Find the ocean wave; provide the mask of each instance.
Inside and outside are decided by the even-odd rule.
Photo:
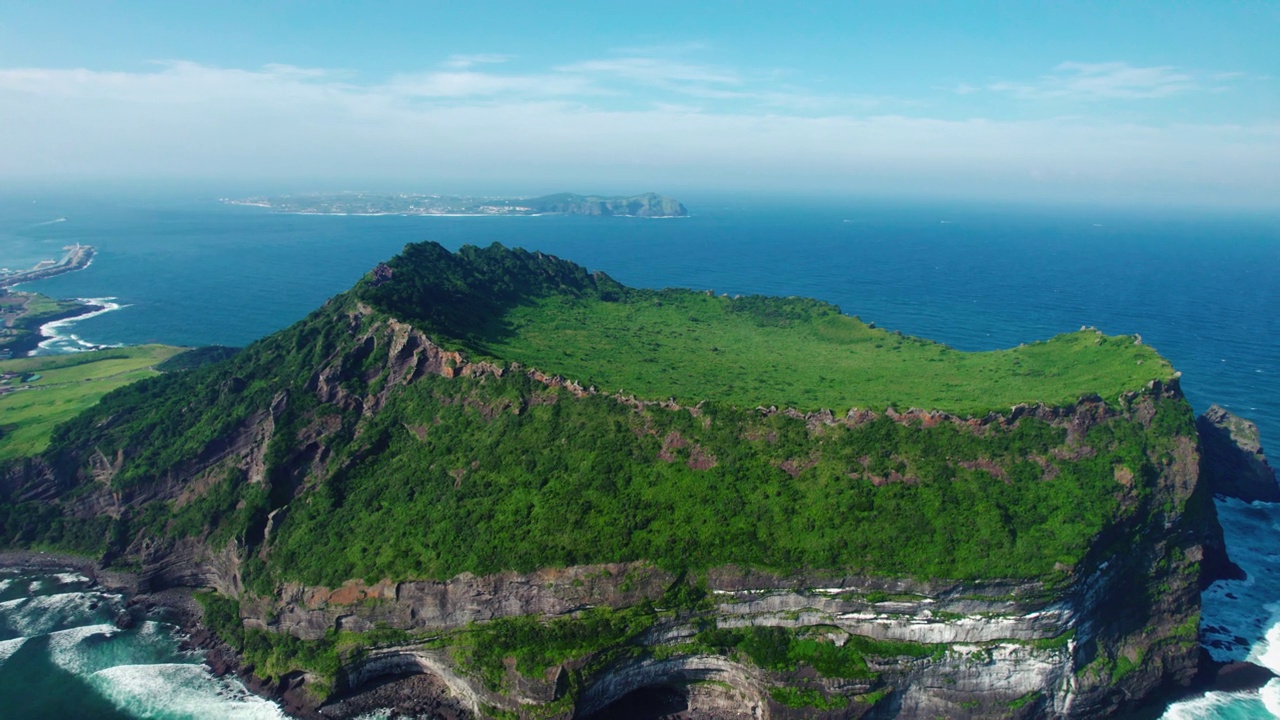
[[[122,344],[106,344],[87,342],[76,334],[64,333],[65,329],[85,320],[128,307],[115,302],[116,297],[103,297],[101,298],[77,298],[77,301],[87,306],[101,306],[101,309],[70,318],[49,322],[40,327],[41,336],[46,337],[31,354],[36,354],[41,351],[69,353],[117,347],[122,347]]]
[[[62,585],[85,583],[89,582],[89,578],[77,572],[68,572],[66,573],[57,573],[49,576],[59,584]]]
[[[1193,699],[1178,702],[1171,705],[1160,720],[1257,720],[1271,716],[1265,698],[1254,692],[1235,692],[1231,693],[1214,691]]]
[[[83,677],[117,666],[164,664],[199,664],[202,658],[199,654],[181,651],[167,627],[153,621],[142,623],[136,630],[120,631],[113,625],[101,624],[54,633],[49,636],[49,657],[51,661],[69,672]]]
[[[120,631],[114,625],[104,623],[71,628],[48,633],[48,650],[50,660],[63,669],[78,675],[88,674],[94,670],[83,645],[92,638],[100,643],[111,640]]]
[[[0,628],[8,634],[27,638],[70,629],[86,624],[101,622],[114,616],[121,608],[120,597],[98,593],[71,592],[27,597],[0,602]]]
[[[29,229],[62,223],[68,220],[64,217],[63,217],[41,222],[33,223],[27,226],[23,229]]]
[[[123,665],[104,669],[89,675],[89,681],[99,693],[122,711],[136,718],[162,718],[169,720],[181,718],[231,720],[282,720],[286,717],[277,705],[249,693],[238,681],[216,678],[206,669],[198,665],[178,663],[165,664]]]
[[[13,639],[0,641],[0,666],[19,649],[26,642],[28,638],[22,637]]]

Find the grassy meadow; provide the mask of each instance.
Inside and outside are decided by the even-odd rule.
[[[185,350],[159,344],[64,355],[14,359],[0,362],[0,374],[17,373],[0,387],[14,389],[0,396],[0,461],[37,454],[45,449],[54,426],[74,416],[94,404],[107,392],[158,373],[153,366]],[[27,383],[23,380],[33,375],[41,376]]]
[[[732,299],[688,291],[630,291],[624,302],[608,302],[593,298],[550,296],[512,308],[482,346],[486,353],[570,378],[605,391],[692,403],[710,399],[743,407],[776,405],[804,410],[894,407],[899,410],[915,407],[978,415],[1022,403],[1067,404],[1093,392],[1113,402],[1120,393],[1173,375],[1173,368],[1151,348],[1128,336],[1108,337],[1089,329],[1014,348],[988,352],[961,352],[944,345],[878,329],[816,301],[757,297]]]

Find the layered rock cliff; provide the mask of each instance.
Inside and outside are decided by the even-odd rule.
[[[214,366],[139,384],[60,430],[50,452],[6,471],[3,490],[7,502],[55,508],[61,522],[102,522],[106,561],[136,569],[140,593],[175,587],[205,589],[206,621],[264,677],[273,678],[310,713],[354,707],[343,700],[391,676],[430,675],[423,689],[461,715],[484,717],[607,717],[614,705],[655,689],[699,717],[1102,718],[1189,682],[1198,665],[1199,590],[1207,562],[1222,547],[1190,410],[1174,378],[1054,407],[1032,403],[977,417],[926,410],[735,408],[613,393],[486,355],[438,328],[463,328],[495,306],[521,302],[517,292],[496,283],[490,293],[431,284],[426,329],[355,296],[341,296],[303,322]],[[520,256],[540,284],[575,291],[607,281],[542,256]],[[369,277],[369,284],[403,278],[403,265]]]

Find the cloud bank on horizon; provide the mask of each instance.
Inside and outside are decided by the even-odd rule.
[[[448,54],[383,71],[276,63],[246,66],[183,59],[127,63],[125,68],[16,64],[0,53],[0,180],[188,179],[243,183],[294,183],[312,190],[374,180],[389,188],[446,192],[483,186],[498,192],[534,192],[561,188],[856,193],[1261,205],[1280,205],[1280,123],[1275,82],[1265,68],[1135,63],[1114,55],[1070,55],[1027,72],[957,78],[955,70],[913,71],[914,85],[857,82],[867,68],[791,67],[719,53],[715,42],[611,48],[569,59],[532,57],[500,47]]]

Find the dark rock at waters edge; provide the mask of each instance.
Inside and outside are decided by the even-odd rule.
[[[439,720],[471,720],[474,716],[450,696],[447,686],[435,676],[424,674],[413,674],[381,678],[364,685],[357,693],[331,699],[318,711],[321,716],[327,718],[342,718],[355,717],[387,709],[391,710],[393,717],[427,717]]]
[[[1219,665],[1213,675],[1213,682],[1209,689],[1224,692],[1235,692],[1256,690],[1262,687],[1277,676],[1273,671],[1266,667],[1249,662],[1232,662]]]
[[[121,630],[127,630],[136,626],[137,620],[133,614],[129,609],[124,609],[119,612],[114,620],[114,625]]]
[[[1213,493],[1248,501],[1280,502],[1280,488],[1274,470],[1269,466],[1260,444],[1260,437],[1256,424],[1238,416],[1217,405],[1212,405],[1196,422],[1202,446],[1201,471]]]

